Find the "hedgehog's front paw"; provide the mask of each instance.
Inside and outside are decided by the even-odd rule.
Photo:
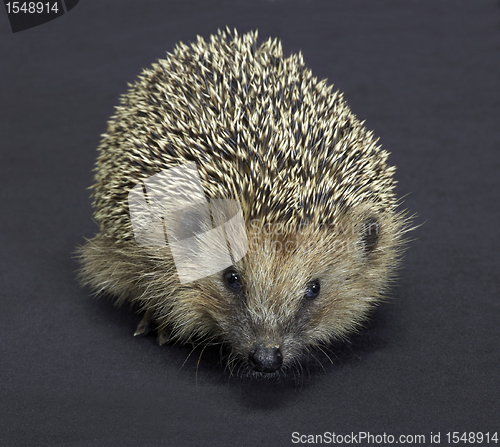
[[[136,330],[133,336],[146,335],[150,332],[151,328],[152,318],[152,313],[149,309],[148,311],[146,311],[142,319],[138,325]]]
[[[158,330],[157,341],[160,346],[165,345],[169,340],[169,338],[168,331],[164,329],[162,330]]]

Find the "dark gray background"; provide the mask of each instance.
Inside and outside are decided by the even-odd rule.
[[[500,432],[499,167],[500,163],[500,9],[497,1],[470,0],[238,1],[81,1],[71,12],[47,24],[12,35],[5,12],[0,12],[0,305],[0,446],[168,446],[206,445],[271,446],[292,445],[292,432],[304,434],[367,432],[374,434],[425,434],[428,445],[430,433],[454,431]],[[326,77],[344,92],[353,110],[381,139],[382,146],[391,152],[390,163],[397,165],[398,195],[407,195],[404,206],[417,213],[416,223],[426,223],[416,230],[391,301],[379,307],[367,329],[348,344],[334,346],[333,365],[323,358],[324,369],[311,365],[301,382],[251,382],[230,377],[218,363],[218,350],[205,350],[197,369],[200,348],[183,364],[191,348],[176,346],[158,347],[153,337],[131,337],[139,318],[127,309],[116,309],[106,300],[93,300],[75,281],[74,247],[96,233],[87,187],[91,185],[97,146],[118,98],[143,68],[163,56],[179,41],[193,41],[198,33],[205,37],[227,25],[242,32],[258,28],[261,37],[281,37],[286,55],[300,50],[316,77]]]

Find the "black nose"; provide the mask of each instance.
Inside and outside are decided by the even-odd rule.
[[[271,373],[277,371],[281,366],[283,361],[283,357],[279,347],[268,347],[260,345],[255,345],[253,349],[249,352],[249,363],[254,370],[260,372],[264,372]]]

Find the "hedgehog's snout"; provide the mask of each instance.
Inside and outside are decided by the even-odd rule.
[[[273,373],[280,369],[283,362],[283,356],[279,346],[267,346],[260,344],[256,344],[250,352],[248,359],[250,365],[254,370],[258,372]]]

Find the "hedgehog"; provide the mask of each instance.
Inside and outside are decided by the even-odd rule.
[[[168,342],[216,344],[228,347],[227,366],[257,377],[275,377],[298,369],[314,350],[328,348],[334,340],[345,340],[364,325],[372,309],[385,298],[401,258],[409,219],[395,195],[394,167],[387,164],[388,154],[351,111],[342,94],[326,81],[313,77],[300,52],[285,58],[278,38],[258,43],[257,31],[241,34],[227,29],[189,44],[179,43],[175,49],[143,71],[120,100],[99,145],[92,196],[99,233],[80,248],[80,281],[97,293],[112,296],[116,305],[131,304],[143,316],[134,335],[146,334],[153,327],[160,345]],[[205,236],[216,232],[217,238]]]

